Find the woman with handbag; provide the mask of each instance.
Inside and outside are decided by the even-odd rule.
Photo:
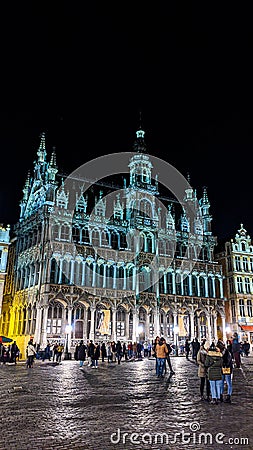
[[[232,387],[232,379],[233,363],[232,356],[228,349],[226,347],[225,349],[222,358],[223,359],[223,363],[222,372],[223,372],[222,381],[221,393],[223,397],[224,391],[224,384],[226,380],[227,388],[227,394],[226,398],[223,402],[230,403],[231,403]]]

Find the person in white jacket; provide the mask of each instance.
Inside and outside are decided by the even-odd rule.
[[[36,351],[34,346],[31,340],[28,343],[26,350],[27,358],[27,368],[32,368],[33,366],[34,358],[36,354]]]

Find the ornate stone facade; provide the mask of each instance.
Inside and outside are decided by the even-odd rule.
[[[251,239],[244,228],[242,223],[234,239],[225,243],[225,250],[217,255],[217,260],[223,265],[224,281],[224,292],[226,300],[225,304],[226,308],[227,330],[228,338],[235,332],[239,333],[240,340],[248,340],[248,342],[253,342],[253,244]]]
[[[217,239],[212,235],[210,207],[206,188],[200,200],[189,184],[185,190],[184,203],[180,204],[175,198],[163,197],[159,194],[158,176],[152,177],[152,157],[147,153],[143,130],[139,129],[129,163],[129,181],[124,180],[121,190],[116,192],[115,184],[95,182],[85,196],[82,191],[87,180],[74,180],[67,185],[58,175],[55,151],[48,162],[44,134],[42,134],[32,177],[28,175],[23,191],[20,219],[15,228],[15,248],[14,285],[12,300],[8,302],[9,325],[8,334],[18,340],[20,336],[33,337],[35,342],[44,347],[48,339],[65,341],[68,336],[72,348],[79,339],[148,340],[152,341],[156,335],[163,335],[171,342],[181,339],[225,337],[225,315],[223,293],[223,278],[221,265],[214,261],[214,250]],[[192,219],[187,214],[187,205],[198,205],[198,215]],[[108,193],[116,193],[109,214]],[[74,199],[75,208],[71,212],[70,203]],[[162,213],[157,200],[164,204]]]

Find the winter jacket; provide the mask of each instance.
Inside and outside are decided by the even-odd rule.
[[[159,358],[166,358],[166,357],[168,353],[168,349],[166,344],[164,342],[162,345],[158,344],[157,346],[156,344],[156,357]]]
[[[223,361],[222,354],[218,351],[208,351],[206,358],[205,365],[208,371],[208,377],[209,381],[213,381],[222,380],[222,369]]]
[[[198,377],[205,377],[207,374],[207,368],[205,367],[205,363],[207,355],[207,351],[203,348],[201,347],[197,354],[198,373]]]
[[[86,346],[84,344],[80,344],[78,348],[78,360],[83,361],[87,360],[86,359]]]
[[[36,355],[36,351],[33,345],[32,344],[28,344],[27,347],[27,354],[28,358],[30,356],[34,356]]]

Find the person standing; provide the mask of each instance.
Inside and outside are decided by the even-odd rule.
[[[118,340],[116,344],[116,356],[118,363],[119,364],[120,364],[122,356],[122,346],[120,341]]]
[[[94,349],[94,353],[93,357],[94,365],[91,367],[97,369],[98,367],[98,361],[100,357],[100,345],[97,343],[95,343]]]
[[[223,363],[222,354],[219,348],[212,343],[208,351],[205,362],[205,366],[208,372],[208,379],[210,383],[211,396],[212,396],[211,404],[218,404],[219,401],[221,401],[222,387],[222,369]]]
[[[160,378],[164,377],[163,373],[167,355],[168,353],[168,349],[164,338],[162,337],[159,342],[157,346],[156,344],[156,348],[157,368],[157,377]]]
[[[85,360],[86,360],[86,349],[87,349],[84,343],[83,344],[83,340],[81,340],[79,345],[78,348],[78,353],[79,367],[82,368]]]
[[[238,334],[235,332],[233,336],[232,345],[232,351],[233,357],[235,361],[236,365],[236,368],[240,368],[241,366],[241,358],[240,354],[241,350],[241,346],[240,346]]]
[[[58,344],[57,351],[56,361],[59,365],[61,363],[62,355],[64,348],[65,347],[61,344]]]
[[[15,340],[11,346],[11,362],[14,362],[15,366],[16,364],[16,360],[18,356],[19,352],[19,349],[16,343],[16,342]]]
[[[208,353],[207,351],[209,347],[208,343],[204,341],[205,342],[202,342],[199,350],[197,354],[198,374],[199,379],[200,377],[200,394],[201,400],[205,400],[204,395],[204,389],[206,385],[206,400],[209,401],[210,399],[210,383],[207,376],[207,367],[205,366],[207,354]]]
[[[233,363],[232,356],[229,350],[229,349],[224,347],[222,354],[223,361],[223,365],[222,369],[223,373],[222,380],[222,386],[221,390],[222,398],[225,403],[231,403],[232,387],[232,381]],[[227,390],[227,394],[226,399],[223,398],[224,396],[224,388],[225,382],[226,380]]]
[[[107,355],[106,348],[106,346],[104,342],[103,342],[101,346],[101,353],[102,361],[103,363]]]
[[[91,339],[88,345],[87,353],[88,359],[88,366],[94,366],[94,352],[95,346],[92,340]]]
[[[33,368],[34,358],[36,354],[36,351],[33,344],[31,340],[28,343],[26,350],[27,358],[27,368]]]
[[[170,375],[174,375],[175,373],[172,367],[170,356],[170,355],[172,352],[172,348],[170,344],[165,342],[167,341],[164,338],[164,343],[166,344],[168,351],[166,357],[165,365],[164,366],[164,370],[166,374],[166,363],[167,361],[170,371]]]
[[[112,353],[111,346],[111,342],[108,342],[107,345],[107,357],[108,363],[112,362]]]
[[[190,345],[189,341],[190,340],[186,339],[185,344],[185,351],[186,359],[189,359]]]

